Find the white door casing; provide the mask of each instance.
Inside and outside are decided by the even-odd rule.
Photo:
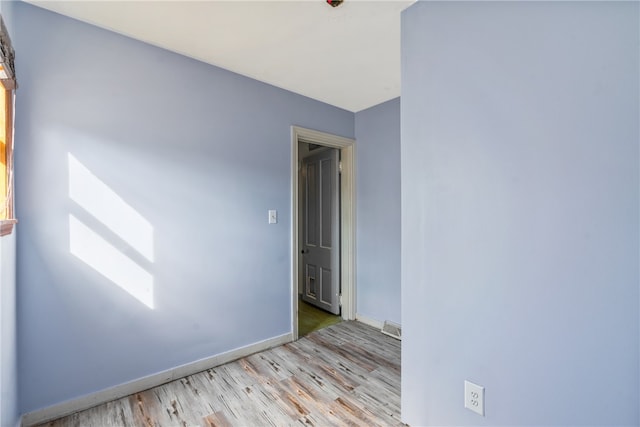
[[[291,167],[292,187],[292,229],[291,233],[292,243],[291,262],[292,266],[291,283],[292,313],[291,320],[294,339],[298,339],[298,327],[297,323],[298,303],[299,258],[300,250],[298,236],[299,225],[298,196],[299,187],[298,160],[298,148],[299,142],[311,143],[340,149],[342,168],[340,184],[341,201],[340,206],[341,228],[341,253],[340,257],[342,297],[341,315],[344,320],[354,320],[356,316],[356,284],[355,258],[356,254],[355,239],[355,140],[326,133],[294,126],[291,127],[292,145]]]

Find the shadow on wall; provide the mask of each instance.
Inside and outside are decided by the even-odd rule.
[[[148,265],[154,263],[153,227],[145,218],[95,175],[72,154],[68,152],[69,197],[73,202],[72,209],[77,211],[77,215],[69,212],[69,252],[75,256],[150,309],[154,309],[154,279]],[[103,227],[90,227],[79,217],[87,215]]]

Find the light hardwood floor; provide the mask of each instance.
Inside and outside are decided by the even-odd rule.
[[[363,323],[348,321],[314,332],[296,342],[277,347],[191,376],[44,424],[51,427],[74,426],[117,427],[132,426],[192,427],[203,426],[402,426],[400,419],[400,342]]]

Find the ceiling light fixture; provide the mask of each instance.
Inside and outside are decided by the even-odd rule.
[[[343,3],[344,0],[326,0],[327,3],[333,7],[336,7]]]

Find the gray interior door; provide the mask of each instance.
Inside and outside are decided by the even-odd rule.
[[[339,187],[339,149],[329,149],[303,159],[302,163],[303,171],[302,243],[301,248],[303,262],[302,269],[304,283],[302,299],[334,314],[340,314],[340,267],[339,262],[340,258]]]

